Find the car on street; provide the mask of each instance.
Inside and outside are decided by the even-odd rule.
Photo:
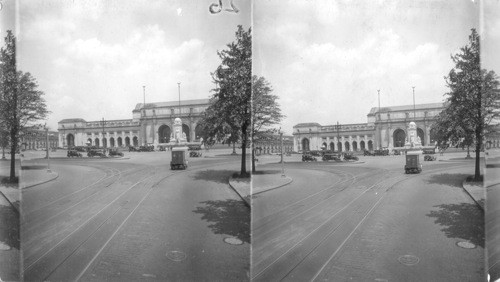
[[[108,155],[111,156],[118,156],[122,157],[124,156],[123,152],[121,152],[117,149],[109,149],[109,151]]]
[[[365,150],[364,151],[363,155],[366,156],[374,156],[375,155],[373,151]]]
[[[150,152],[154,151],[154,146],[149,145],[147,146],[138,146],[140,147],[136,150],[139,152]]]
[[[106,156],[102,149],[90,149],[87,154],[88,157],[92,157],[97,156],[102,157],[106,157]]]
[[[435,161],[436,159],[436,157],[434,156],[429,155],[425,155],[424,157],[424,161]]]
[[[351,160],[354,161],[358,161],[359,159],[358,157],[353,155],[352,153],[344,153],[344,160],[347,161]]]
[[[333,154],[329,153],[331,154],[324,154],[322,158],[323,161],[328,161],[332,160],[339,161],[341,160],[338,154]]]
[[[376,150],[374,151],[374,155],[377,156],[388,156],[389,154],[389,149],[385,148],[381,148],[383,149]]]
[[[422,165],[420,162],[420,153],[418,152],[413,152],[409,151],[406,155],[406,163],[404,167],[405,171],[406,174],[413,173],[420,173],[422,170]]]
[[[82,157],[82,154],[80,153],[76,150],[68,150],[67,153],[67,157]]]
[[[302,156],[302,160],[303,162],[312,161],[317,161],[316,157],[315,157],[311,154],[309,153],[304,154]]]

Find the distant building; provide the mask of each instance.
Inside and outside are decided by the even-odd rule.
[[[49,139],[49,148],[55,148],[59,147],[58,132],[56,131],[47,131],[40,129],[31,129],[23,134],[20,138],[21,149],[26,150],[39,150],[47,148],[47,134]]]
[[[209,99],[199,99],[197,100],[187,100],[179,102],[174,102],[140,103],[132,110],[132,119],[114,120],[101,120],[87,121],[80,118],[76,118],[64,119],[58,122],[58,129],[59,143],[64,147],[92,145],[99,147],[114,147],[135,146],[148,144],[159,145],[169,143],[173,129],[174,119],[178,117],[182,119],[182,127],[188,142],[199,142],[202,135],[200,123],[203,113],[209,104]]]
[[[301,123],[294,126],[293,131],[294,151],[300,152],[302,151],[326,149],[336,151],[352,151],[371,150],[379,148],[387,148],[391,149],[404,147],[407,136],[408,124],[413,120],[417,126],[417,134],[420,138],[424,147],[432,146],[436,145],[435,135],[432,126],[443,107],[443,103],[428,104],[408,105],[404,106],[378,107],[373,107],[367,115],[367,123],[351,124],[345,124],[321,125],[317,123]],[[486,136],[485,145],[496,148],[500,147],[500,138],[499,134],[490,134]]]

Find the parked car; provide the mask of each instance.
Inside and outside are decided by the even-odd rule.
[[[202,152],[198,150],[194,151],[190,151],[189,156],[192,157],[200,157],[202,156]]]
[[[133,146],[129,146],[129,152],[137,152],[138,150],[138,148]]]
[[[364,149],[364,154],[362,155],[367,156],[374,156],[375,155],[373,151],[365,150]]]
[[[393,155],[401,155],[401,151],[399,150],[394,149],[393,151]]]
[[[312,154],[308,153],[302,155],[302,160],[303,162],[312,161],[317,161],[317,160]]]
[[[322,156],[321,151],[313,150],[315,151],[310,151],[310,154],[313,156],[321,156],[321,154]]]
[[[360,159],[356,156],[355,156],[351,153],[344,153],[344,160],[352,160],[356,161]]]
[[[424,161],[435,161],[436,159],[436,157],[434,156],[429,155],[425,155],[424,157]]]
[[[105,152],[104,154],[103,150],[99,149],[92,149],[88,151],[87,156],[90,157],[98,156],[101,157],[106,157]]]
[[[68,150],[67,153],[67,157],[82,157],[82,154],[75,150]]]
[[[150,152],[154,151],[154,146],[150,145],[146,146],[138,146],[140,147],[136,150],[139,152]]]
[[[323,161],[327,161],[332,160],[339,161],[341,160],[338,154],[324,154],[322,158]]]
[[[374,153],[375,156],[388,156],[389,154],[389,150],[386,148],[382,148],[384,149],[375,150]]]
[[[188,166],[188,161],[186,156],[187,152],[188,151],[183,148],[176,147],[172,148],[172,156],[170,164],[172,170],[177,169],[186,169]]]
[[[118,151],[118,149],[109,149],[109,154],[107,155],[112,156],[119,156],[123,157],[124,156],[123,152]]]

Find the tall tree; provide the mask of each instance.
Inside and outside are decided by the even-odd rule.
[[[246,167],[246,151],[251,125],[251,59],[252,55],[251,44],[251,29],[245,31],[242,26],[238,26],[236,33],[236,41],[227,45],[227,49],[217,53],[222,62],[212,75],[213,80],[216,86],[213,90],[214,93],[210,100],[209,106],[205,112],[204,120],[202,123],[206,135],[204,139],[207,141],[228,138],[232,141],[241,140],[242,150],[240,176],[247,176]]]
[[[278,97],[272,94],[272,88],[268,81],[263,77],[252,76],[252,81],[252,172],[256,172],[255,165],[255,143],[262,142],[268,142],[276,139],[276,134],[277,130],[272,126],[280,123],[284,116],[281,114],[281,110],[277,101]]]
[[[19,137],[25,128],[33,126],[36,121],[46,118],[48,111],[43,97],[44,93],[38,89],[38,85],[34,77],[29,73],[24,73],[21,71],[17,71],[16,64],[16,40],[11,31],[7,31],[7,35],[5,38],[5,46],[0,49],[0,113],[0,118],[3,122],[6,129],[9,133],[11,162],[10,169],[10,181],[15,181],[15,154],[18,149]]]
[[[469,143],[474,145],[476,153],[474,180],[480,180],[480,152],[482,148],[484,137],[490,127],[490,123],[499,115],[500,97],[498,78],[495,73],[481,68],[480,61],[480,38],[475,29],[472,29],[468,44],[460,49],[458,53],[450,57],[456,66],[449,73],[445,79],[450,92],[447,93],[446,106],[438,120],[437,127],[443,130],[448,126],[448,136],[455,139],[460,138]]]

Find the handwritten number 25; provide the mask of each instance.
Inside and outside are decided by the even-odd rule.
[[[213,14],[220,13],[222,10],[223,9],[222,0],[219,0],[218,3],[219,4],[213,3],[209,6],[209,12]],[[230,3],[231,9],[224,9],[225,11],[237,13],[239,12],[239,9],[236,8],[233,3],[233,0],[230,0]]]

